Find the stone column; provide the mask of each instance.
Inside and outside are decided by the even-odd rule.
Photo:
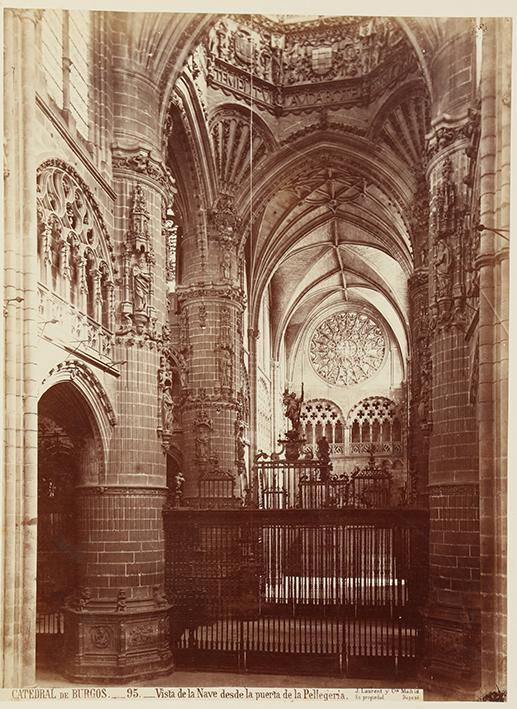
[[[185,497],[198,497],[200,479],[210,478],[211,474],[232,476],[234,495],[239,494],[236,448],[239,425],[248,424],[249,399],[243,376],[242,319],[245,299],[241,284],[240,261],[238,254],[240,235],[240,222],[229,195],[221,195],[207,215],[207,236],[193,234],[183,240],[184,263],[182,284],[177,290],[180,307],[179,326],[180,349],[188,361],[188,377],[182,412],[184,445],[187,452]],[[202,256],[207,247],[208,259]]]
[[[429,501],[430,523],[429,564],[429,598],[425,613],[426,655],[426,675],[437,690],[473,699],[479,687],[480,675],[479,486],[477,425],[472,376],[475,367],[471,344],[475,321],[472,305],[470,276],[473,260],[475,230],[471,226],[475,218],[472,188],[477,118],[472,64],[474,29],[472,20],[452,19],[446,21],[449,41],[440,48],[433,59],[432,74],[435,96],[432,125],[427,144],[427,180],[430,196],[429,227],[429,322],[432,375],[430,405],[432,428],[429,439]]]
[[[115,296],[117,307],[113,355],[119,374],[117,398],[118,423],[111,440],[107,469],[100,485],[84,485],[79,491],[78,534],[82,557],[79,589],[67,607],[66,674],[75,681],[115,681],[124,683],[170,672],[172,665],[169,631],[170,606],[164,592],[164,538],[162,512],[166,499],[166,450],[170,424],[171,366],[167,356],[167,316],[165,239],[162,230],[163,201],[171,201],[175,187],[160,153],[158,89],[143,67],[134,62],[128,48],[123,15],[112,21],[119,25],[114,35],[122,44],[113,43],[114,142],[112,152],[113,187],[116,193],[114,238],[119,274]]]
[[[464,178],[468,175],[468,139],[475,116],[469,118],[452,125],[445,119],[437,124],[430,140],[428,174],[431,196],[430,206],[429,321],[432,374],[430,412],[432,424],[429,441],[430,575],[429,602],[426,612],[427,670],[435,685],[454,690],[472,698],[479,686],[479,523],[478,449],[476,411],[472,396],[471,372],[473,367],[467,333],[471,327],[471,312],[467,307],[466,258],[472,231],[469,225],[472,206],[468,201]]]
[[[507,687],[506,666],[506,642],[507,602],[506,595],[507,555],[506,550],[507,484],[508,320],[508,289],[510,170],[510,130],[511,18],[484,19],[483,50],[483,68],[481,76],[480,201],[480,222],[485,227],[480,233],[479,274],[479,386],[478,409],[480,477],[481,607],[482,694]]]
[[[4,469],[2,477],[2,502],[1,517],[4,542],[2,588],[2,677],[3,686],[25,686],[35,682],[35,651],[37,528],[37,411],[36,352],[38,315],[37,310],[37,283],[38,279],[36,213],[36,165],[32,149],[36,123],[36,25],[42,15],[38,10],[5,10],[4,45],[5,109],[4,139],[5,153],[4,180],[5,187],[3,309],[5,340],[4,372]]]

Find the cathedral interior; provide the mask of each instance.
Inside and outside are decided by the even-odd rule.
[[[507,18],[421,18],[208,14],[9,9],[4,13],[4,446],[1,513],[3,524],[1,578],[2,670],[5,687],[32,686],[44,667],[82,686],[159,680],[180,667],[325,675],[338,679],[386,677],[461,699],[487,698],[506,689],[506,510],[511,23]]]

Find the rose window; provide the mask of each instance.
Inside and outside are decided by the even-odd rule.
[[[364,381],[374,374],[380,367],[383,361],[385,352],[385,339],[379,326],[368,315],[347,311],[335,314],[319,325],[312,336],[309,354],[310,360],[317,373],[330,384],[346,386]]]

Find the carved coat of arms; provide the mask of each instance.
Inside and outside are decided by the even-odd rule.
[[[333,61],[333,46],[322,46],[320,47],[314,47],[312,50],[311,57],[312,69],[315,74],[320,75],[325,75],[332,69]]]

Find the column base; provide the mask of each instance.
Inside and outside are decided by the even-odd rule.
[[[420,678],[423,688],[432,694],[433,699],[477,700],[480,688],[480,625],[472,616],[475,612],[469,613],[469,609],[439,604],[431,604],[424,610],[425,634],[425,655],[420,674]]]
[[[66,678],[76,683],[102,684],[109,683],[126,684],[132,681],[148,679],[168,674],[173,670],[174,664],[170,644],[169,607],[160,610],[123,612],[106,612],[65,610],[65,647],[63,673]]]

